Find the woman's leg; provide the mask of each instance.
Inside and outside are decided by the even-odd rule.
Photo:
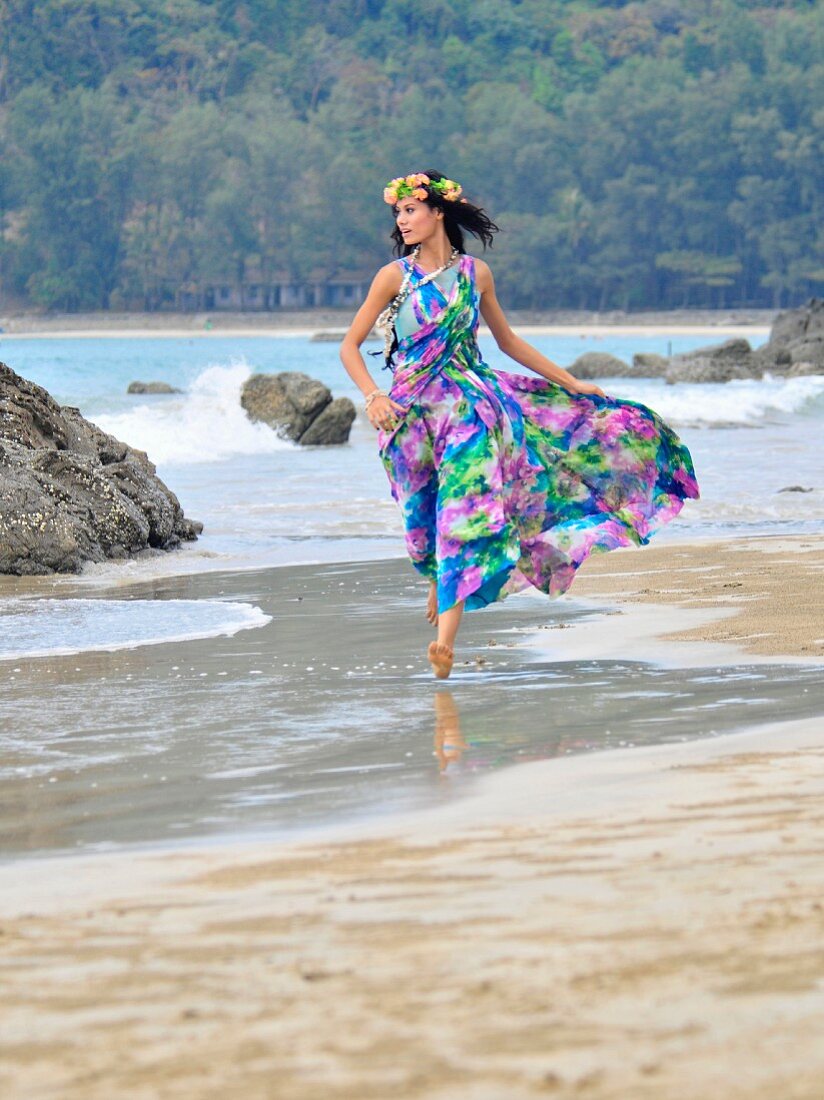
[[[464,601],[459,601],[447,610],[438,615],[438,644],[446,646],[450,649],[454,649],[454,644],[460,624],[464,608]]]
[[[454,659],[454,645],[464,609],[464,601],[459,601],[443,612],[439,612],[437,620],[438,634],[438,640],[431,642],[428,648],[428,658],[432,666],[435,676],[440,679],[445,679],[449,677]]]

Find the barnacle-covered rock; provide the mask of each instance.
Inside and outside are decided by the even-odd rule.
[[[131,557],[154,547],[155,552],[177,548],[183,540],[195,540],[203,528],[202,523],[185,518],[176,495],[156,476],[156,469],[146,454],[107,434],[70,406],[61,407],[46,390],[16,374],[11,368],[0,362],[0,573],[28,575],[81,571],[84,563]]]

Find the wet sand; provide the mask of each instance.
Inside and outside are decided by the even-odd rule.
[[[78,578],[7,578],[0,583],[0,672],[5,675],[0,725],[0,860],[59,851],[81,853],[122,845],[203,843],[247,833],[281,842],[301,831],[445,802],[467,795],[478,776],[522,761],[720,735],[773,717],[807,718],[824,713],[824,666],[806,658],[753,657],[732,646],[658,641],[659,632],[712,623],[731,608],[601,604],[580,597],[518,596],[466,616],[450,688],[470,748],[449,764],[449,785],[441,785],[435,758],[440,717],[426,650],[432,631],[423,614],[426,587],[406,560],[150,576],[140,581],[130,568]],[[674,547],[614,552],[609,568],[635,586],[636,570],[656,572],[658,558],[699,551]],[[219,624],[210,636],[198,636],[201,609]],[[120,649],[127,637],[141,637],[145,644]],[[794,577],[805,556],[781,569]],[[587,562],[571,592],[587,583]],[[60,651],[42,653],[46,640]]]
[[[702,741],[593,753],[527,764],[486,777],[469,796],[426,811],[330,831],[300,843],[217,843],[195,850],[43,858],[0,866],[0,947],[4,995],[0,1016],[0,1093],[11,1098],[224,1097],[296,1100],[540,1097],[634,1100],[819,1100],[824,1072],[824,810],[824,720],[819,716]],[[725,644],[771,646],[814,663],[819,631],[808,588],[822,569],[822,545],[758,539],[741,544],[675,544],[607,555],[587,563],[576,582],[580,598],[594,601],[597,584],[628,596],[679,601],[708,621],[686,632],[712,635],[680,644],[699,651],[726,630]],[[435,688],[436,746],[446,762],[463,752],[461,720],[451,685]],[[642,602],[599,619],[616,633]],[[728,596],[726,619],[718,622],[712,592]],[[648,576],[629,596],[627,583]],[[707,581],[695,598],[695,576]]]

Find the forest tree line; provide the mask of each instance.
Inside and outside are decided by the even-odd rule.
[[[456,179],[501,228],[489,256],[501,299],[510,307],[609,309],[754,306],[775,307],[797,302],[824,289],[822,182],[824,118],[824,9],[819,2],[498,0],[6,0],[0,8],[0,309],[29,304],[50,309],[172,309],[218,282],[240,287],[285,278],[295,283],[370,276],[390,258],[391,210],[381,199],[384,182],[397,175],[433,167]]]

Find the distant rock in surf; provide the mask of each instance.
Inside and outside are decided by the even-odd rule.
[[[313,333],[309,338],[311,342],[335,342],[340,343],[346,334],[346,330],[320,330]],[[373,328],[366,337],[366,341],[372,341],[383,340],[383,335],[378,329]]]
[[[627,369],[627,364],[616,357],[606,353],[598,352],[586,352],[577,357],[571,366],[570,371],[576,378],[587,379],[620,376],[624,375]]]
[[[804,306],[780,313],[773,324],[768,343],[754,353],[766,370],[791,376],[824,373],[824,298],[812,298]]]
[[[11,368],[0,362],[0,573],[27,575],[80,572],[84,563],[126,558],[175,549],[184,540],[195,540],[204,527],[201,522],[185,518],[177,498],[160,479],[147,455],[112,437],[84,418],[76,407],[60,406],[45,389],[17,375]]]
[[[703,347],[671,357],[667,363],[665,378],[668,383],[687,382],[699,383],[710,382],[725,382],[735,379],[760,377],[762,372],[759,364],[748,341],[742,338],[732,338],[719,345]]]
[[[651,366],[652,360],[660,359],[665,363],[661,355],[634,355],[632,364],[626,363],[616,355],[610,355],[604,351],[586,351],[576,359],[570,368],[571,373],[577,378],[648,378],[663,372]]]
[[[346,443],[357,411],[352,401],[344,397],[333,399],[331,392],[324,384],[300,372],[282,372],[278,374],[253,374],[244,383],[241,393],[241,404],[252,421],[266,423],[285,438],[306,445],[332,445]]]
[[[812,298],[804,306],[780,313],[775,319],[767,343],[754,350],[747,340],[739,338],[674,356],[665,361],[664,375],[668,383],[685,382],[725,382],[735,379],[762,378],[765,373],[790,377],[824,373],[824,299]],[[656,364],[654,373],[661,373]],[[642,357],[634,356],[634,363]]]
[[[662,355],[654,353],[634,353],[632,360],[632,365],[637,377],[653,377],[662,376],[665,374],[668,362],[667,358]]]
[[[171,384],[161,381],[152,381],[148,382],[138,381],[132,381],[127,388],[127,394],[174,394],[183,392],[183,391],[170,385]]]

